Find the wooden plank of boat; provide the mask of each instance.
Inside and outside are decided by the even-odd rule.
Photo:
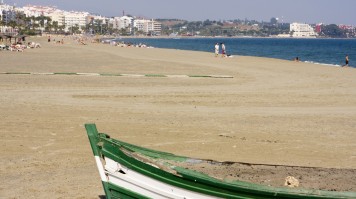
[[[356,192],[338,192],[315,190],[296,189],[284,188],[278,188],[238,181],[232,182],[227,182],[213,178],[205,174],[191,170],[176,166],[172,162],[176,161],[180,162],[191,161],[189,158],[152,150],[130,144],[114,139],[103,133],[98,133],[95,124],[86,124],[85,126],[99,172],[107,199],[116,198],[152,198],[156,199],[165,198],[196,198],[200,199],[221,198],[356,198]]]

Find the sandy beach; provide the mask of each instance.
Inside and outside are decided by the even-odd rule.
[[[63,45],[46,42],[47,37],[26,39],[39,42],[43,48],[27,49],[23,52],[0,51],[0,135],[1,154],[0,167],[0,198],[100,198],[104,193],[84,127],[84,123],[95,123],[100,131],[108,133],[111,137],[148,148],[196,158],[253,163],[330,168],[356,169],[356,69],[347,67],[341,68],[275,59],[241,56],[230,58],[214,58],[212,43],[212,53],[152,48],[126,48],[90,43],[82,45],[67,37]],[[205,76],[226,76],[234,78],[214,78]],[[87,73],[111,74],[105,76]],[[82,75],[74,75],[70,73],[86,73]],[[113,76],[117,74],[128,74],[123,76]]]

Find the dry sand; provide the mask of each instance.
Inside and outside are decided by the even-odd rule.
[[[0,74],[0,136],[1,154],[0,167],[0,198],[97,198],[104,193],[84,127],[84,123],[96,123],[99,131],[108,133],[113,137],[134,144],[179,155],[224,161],[332,168],[356,169],[356,70],[352,68],[342,68],[255,57],[215,58],[212,53],[159,49],[122,48],[99,44],[80,45],[68,38],[64,40],[64,46],[46,42],[46,38],[28,38],[41,43],[42,49],[28,49],[22,53],[0,51],[0,72],[60,72],[93,73],[192,75],[229,75],[235,78],[167,77],[82,76],[74,75],[32,75]]]

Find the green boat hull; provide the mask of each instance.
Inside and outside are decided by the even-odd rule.
[[[284,188],[277,188],[240,181],[227,182],[213,178],[205,174],[179,167],[172,164],[172,162],[183,162],[191,160],[190,158],[152,150],[130,144],[111,138],[106,134],[102,133],[98,133],[95,124],[86,124],[85,126],[103,185],[107,199],[116,198],[219,198],[320,198],[356,198],[356,192],[336,192],[316,190],[311,190]]]

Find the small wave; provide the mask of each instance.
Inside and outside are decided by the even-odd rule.
[[[321,63],[312,61],[303,61],[306,63],[310,63],[320,65],[330,66],[337,67],[342,67],[342,65],[334,64]]]

